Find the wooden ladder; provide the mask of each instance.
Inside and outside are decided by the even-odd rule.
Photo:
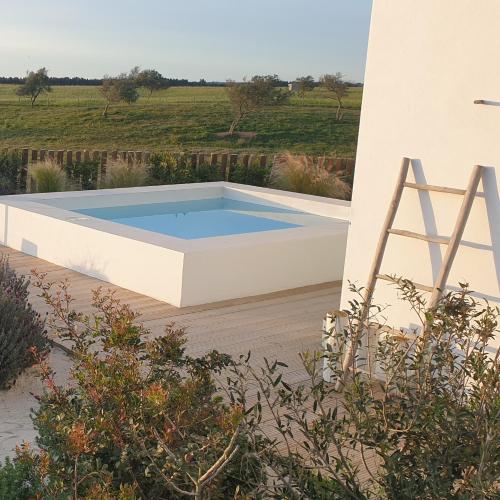
[[[433,286],[428,286],[418,283],[413,283],[417,289],[432,293],[428,305],[429,309],[435,307],[442,295],[467,222],[482,174],[483,167],[479,165],[474,167],[466,189],[459,189],[407,182],[407,176],[410,164],[410,158],[403,158],[395,189],[381,232],[372,264],[367,285],[364,292],[364,303],[359,323],[345,356],[342,367],[342,375],[337,382],[336,389],[341,390],[356,354],[357,346],[363,331],[365,322],[367,321],[376,283],[378,279],[394,282],[397,281],[388,275],[379,273],[389,235],[395,235],[418,239],[448,246],[436,280]],[[404,188],[445,193],[464,196],[452,235],[448,238],[421,234],[392,227],[396,216]]]

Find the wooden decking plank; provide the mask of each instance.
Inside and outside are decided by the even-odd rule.
[[[252,352],[251,363],[258,370],[264,363],[264,356],[271,360],[278,359],[288,365],[282,369],[286,381],[295,386],[309,381],[298,354],[306,350],[319,350],[321,346],[321,327],[324,314],[333,308],[338,308],[340,299],[340,283],[328,283],[262,295],[182,308],[176,307],[24,254],[0,246],[0,253],[8,255],[11,266],[20,273],[27,274],[34,268],[47,273],[47,279],[51,281],[70,280],[69,292],[75,300],[73,304],[76,310],[91,313],[91,291],[98,287],[114,290],[116,297],[142,314],[139,320],[155,335],[161,334],[167,324],[171,322],[186,328],[187,340],[187,352],[192,355],[201,355],[213,349],[230,354],[236,358],[241,354]],[[16,386],[18,397],[24,398],[21,406],[26,414],[20,415],[12,412],[14,392],[0,400],[0,414],[7,419],[5,435],[0,432],[0,459],[13,446],[24,438],[31,439],[35,436],[28,409],[36,403],[30,392],[38,393],[41,389],[37,380],[30,372],[21,376]],[[49,307],[37,295],[37,290],[31,287],[31,299],[35,308],[44,314]],[[266,432],[274,436],[279,436],[269,415],[264,414]],[[67,378],[68,362],[58,363],[61,371],[57,376],[62,382]],[[253,388],[248,394],[250,403],[255,399],[257,390]],[[61,359],[65,356],[56,350],[52,358]],[[366,477],[367,473],[361,464],[360,477]],[[371,456],[370,463],[375,463]]]

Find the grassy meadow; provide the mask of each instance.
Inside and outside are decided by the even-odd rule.
[[[134,105],[122,104],[111,106],[108,119],[101,118],[104,101],[97,86],[55,86],[50,94],[42,94],[33,110],[27,99],[16,96],[15,85],[0,84],[0,147],[28,147],[54,149],[151,150],[217,151],[222,150],[255,151],[273,153],[284,151],[351,158],[355,154],[362,94],[362,88],[351,88],[345,103],[346,110],[344,120],[340,122],[335,121],[335,101],[322,89],[318,88],[301,98],[294,95],[286,106],[265,108],[247,117],[240,126],[241,131],[257,132],[254,139],[230,138],[217,138],[216,133],[227,131],[231,120],[231,113],[223,87],[174,87],[154,93],[150,99],[145,91]]]

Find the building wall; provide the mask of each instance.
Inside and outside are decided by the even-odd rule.
[[[368,55],[347,252],[342,307],[348,307],[348,280],[365,286],[383,220],[387,211],[403,155],[413,159],[408,179],[437,185],[465,188],[474,164],[487,166],[448,284],[453,288],[465,280],[481,296],[500,306],[500,62],[500,2],[496,0],[374,0]],[[430,234],[450,236],[462,200],[461,196],[437,193],[419,193],[406,189],[394,227]],[[391,234],[381,272],[405,276],[421,283],[433,285],[446,247],[392,235]],[[407,307],[397,304],[394,286],[379,280],[375,296],[376,303],[392,305],[384,313],[394,327],[409,327],[417,323]],[[476,99],[490,100],[491,106],[473,104]]]

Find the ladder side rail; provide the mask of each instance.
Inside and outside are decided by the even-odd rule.
[[[472,172],[460,210],[454,230],[449,242],[434,288],[428,307],[431,309],[435,307],[442,295],[448,279],[452,264],[458,250],[473,203],[483,171],[483,167],[477,164]]]
[[[370,304],[372,299],[375,286],[382,262],[389,235],[389,230],[394,222],[401,198],[410,165],[410,158],[404,157],[402,161],[395,189],[381,231],[375,254],[364,295],[364,304],[360,318],[360,322],[354,334],[349,347],[344,358],[342,368],[342,375],[337,382],[335,388],[338,392],[344,384],[347,375],[355,357],[358,343],[363,331],[364,325],[369,316]]]

